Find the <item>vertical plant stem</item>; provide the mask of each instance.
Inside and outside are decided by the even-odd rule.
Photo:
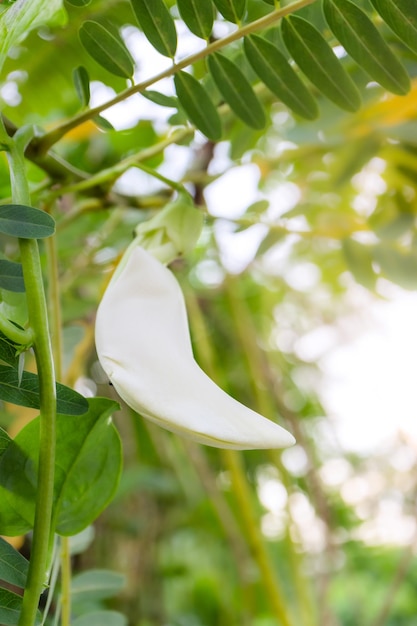
[[[20,252],[26,291],[29,321],[34,337],[34,349],[39,379],[40,399],[40,438],[38,480],[32,548],[28,576],[23,598],[19,626],[32,626],[35,622],[39,599],[47,579],[48,559],[51,543],[51,524],[53,497],[55,456],[56,389],[55,376],[49,334],[47,310],[42,275],[38,243],[36,239],[19,239]],[[11,140],[8,145],[8,156],[10,167],[13,203],[30,205],[30,195],[26,176],[23,152]]]
[[[51,332],[52,350],[56,374],[58,380],[63,380],[63,369],[62,358],[63,354],[62,343],[62,321],[60,295],[60,289],[57,247],[56,236],[46,239],[46,246],[48,261],[48,304]],[[71,565],[70,542],[69,537],[60,537],[61,588],[60,603],[61,601],[61,626],[70,626],[71,620],[71,576],[72,578]]]
[[[47,255],[48,281],[48,310],[49,314],[51,343],[53,358],[57,380],[61,381],[63,377],[62,364],[62,320],[60,300],[60,288],[58,267],[56,235],[46,239],[45,243]]]
[[[61,548],[60,552],[61,570],[61,626],[70,626],[71,622],[71,579],[72,575],[71,566],[70,541],[69,537],[61,537]]]
[[[54,371],[50,346],[46,308],[37,240],[20,240],[21,258],[28,302],[29,321],[34,333],[34,348],[39,378],[40,400],[40,441],[38,474],[35,515],[31,556],[26,587],[24,594],[19,626],[30,626],[34,623],[40,595],[46,582],[47,563],[51,538],[51,523],[54,479],[55,447],[56,393]]]

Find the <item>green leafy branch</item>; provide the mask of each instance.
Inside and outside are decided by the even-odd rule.
[[[208,44],[206,48],[185,58],[163,71],[147,80],[128,88],[106,102],[93,108],[86,110],[69,120],[61,124],[51,131],[39,138],[35,138],[31,144],[32,149],[39,154],[44,154],[57,142],[70,131],[89,120],[93,120],[104,111],[135,94],[146,91],[149,87],[161,80],[175,75],[183,69],[190,66],[249,34],[269,27],[287,15],[311,4],[317,0],[297,0],[289,6],[276,10],[257,20],[241,27],[229,35]],[[104,58],[95,51],[93,53],[96,60]],[[87,47],[90,54],[93,50],[93,46]]]
[[[254,71],[271,92],[297,114],[308,119],[317,118],[318,110],[315,100],[281,50],[269,40],[253,33],[268,29],[280,20],[282,38],[288,51],[302,72],[318,91],[344,110],[355,111],[360,107],[361,101],[358,88],[320,31],[308,20],[292,14],[317,0],[299,0],[277,9],[250,23],[241,25],[246,3],[240,1],[215,3],[218,9],[226,19],[238,24],[238,29],[222,39],[210,41],[204,49],[177,62],[174,59],[177,43],[174,21],[162,0],[152,3],[152,7],[144,0],[132,0],[132,6],[139,23],[150,43],[162,54],[173,60],[172,66],[147,80],[131,86],[103,104],[84,111],[32,142],[32,148],[42,155],[69,131],[88,120],[96,119],[103,111],[137,93],[147,94],[147,88],[162,79],[173,76],[178,99],[181,106],[191,123],[211,140],[221,139],[222,132],[219,114],[203,83],[182,70],[207,57],[209,71],[219,92],[235,114],[255,130],[265,126],[263,109],[244,73],[234,61],[218,52],[233,43],[243,39],[246,58]],[[366,13],[351,0],[322,0],[321,5],[330,29],[351,57],[373,79],[389,91],[402,95],[410,89],[410,81],[406,70]],[[134,69],[133,61],[121,38],[98,23],[88,20],[80,28],[80,39],[89,54],[101,65],[113,74],[131,79]],[[395,3],[390,0],[374,0],[373,4],[382,18],[403,43],[415,52],[417,48],[417,30],[412,18],[413,8],[407,0]],[[192,33],[208,40],[213,26],[211,3],[205,4],[200,16],[196,12],[194,3],[183,0],[178,5],[181,16]],[[78,68],[77,78],[78,90],[85,105],[89,103],[89,79],[85,68]]]

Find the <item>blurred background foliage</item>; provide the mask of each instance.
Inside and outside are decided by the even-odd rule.
[[[225,131],[217,145],[185,124],[183,111],[157,105],[137,94],[102,114],[114,128],[89,120],[73,129],[54,146],[52,161],[46,163],[34,149],[27,164],[34,202],[52,212],[58,223],[59,290],[61,300],[65,382],[88,394],[116,396],[101,372],[94,351],[93,330],[95,310],[114,264],[131,239],[134,225],[154,214],[171,196],[172,190],[148,173],[154,169],[186,185],[207,217],[203,235],[193,255],[172,264],[186,295],[195,354],[200,364],[222,387],[246,404],[287,427],[297,437],[296,447],[283,451],[234,453],[201,447],[160,430],[124,408],[114,418],[124,441],[125,468],[117,498],[94,525],[95,538],[88,549],[74,557],[74,572],[106,567],[124,574],[126,582],[117,597],[104,601],[106,606],[122,612],[134,626],[411,626],[417,623],[417,579],[415,506],[417,450],[415,440],[399,435],[385,449],[362,453],[345,449],[321,400],[320,389],[327,384],[316,358],[300,348],[302,339],[318,329],[336,329],[336,342],[343,342],[343,320],[360,320],[371,303],[397,293],[395,285],[412,291],[417,287],[417,59],[365,2],[354,2],[364,8],[405,64],[412,83],[407,95],[388,94],[339,50],[344,65],[360,90],[364,104],[358,111],[347,114],[313,89],[320,111],[316,121],[304,120],[290,112],[280,101],[258,89],[269,118],[265,129],[251,129],[229,112],[223,116]],[[161,57],[153,51],[136,24],[130,3],[123,0],[93,0],[86,8],[67,3],[67,25],[33,32],[12,52],[4,67],[0,92],[3,113],[13,127],[33,122],[48,131],[81,111],[73,79],[73,68],[85,66],[91,78],[92,107],[125,89],[130,81],[110,74],[88,55],[76,33],[86,18],[119,30],[134,59],[140,80],[159,73]],[[14,433],[28,418],[27,413],[4,405],[1,422]],[[169,2],[186,55],[194,50],[196,39],[185,28],[174,2]],[[300,12],[332,40],[317,2]],[[273,9],[260,0],[247,0],[248,24]],[[10,194],[5,155],[0,156],[0,189],[5,202]],[[255,80],[238,44],[225,50]],[[233,31],[232,25],[218,14],[213,37]],[[172,97],[172,78],[154,87]],[[2,249],[9,259],[18,254],[7,240]],[[51,249],[42,248],[47,277]],[[206,76],[201,60],[194,67],[195,76]],[[99,607],[104,598],[95,598],[90,606]]]

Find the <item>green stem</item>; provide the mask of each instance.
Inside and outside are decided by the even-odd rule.
[[[188,194],[187,190],[182,184],[172,180],[159,173],[158,171],[138,161],[134,165],[139,169],[162,182],[179,193],[183,193]]]
[[[61,537],[61,550],[60,554],[61,566],[61,626],[70,626],[71,622],[71,578],[72,574],[71,567],[70,541],[69,537]]]
[[[63,353],[62,344],[62,323],[58,259],[57,242],[55,236],[46,239],[46,246],[48,261],[48,298],[51,333],[52,350],[56,373],[58,380],[63,380],[63,368],[62,357]],[[60,600],[61,608],[61,626],[70,626],[71,620],[71,565],[70,542],[69,537],[60,537],[61,590]]]
[[[63,352],[62,345],[62,320],[60,300],[60,286],[57,256],[57,247],[56,236],[51,236],[45,241],[48,264],[48,307],[50,323],[50,332],[54,365],[57,379],[61,381],[63,376],[62,367],[62,356]]]
[[[22,603],[22,609],[19,620],[19,626],[31,626],[35,623],[40,595],[45,585],[51,544],[51,522],[53,498],[55,455],[56,387],[49,333],[47,311],[38,244],[36,239],[19,239],[19,243],[27,298],[29,321],[33,334],[33,343],[39,379],[40,395],[40,442],[37,492],[31,556],[27,581]],[[13,141],[9,141],[8,148],[13,202],[17,204],[30,204],[29,188],[26,177],[24,157]]]
[[[47,196],[48,201],[64,194],[79,192],[105,185],[110,186],[123,174],[131,167],[141,167],[143,170],[147,166],[141,165],[141,162],[149,159],[161,153],[167,147],[173,144],[181,141],[194,132],[194,128],[188,127],[172,133],[169,137],[148,148],[145,149],[136,154],[130,155],[114,165],[95,174],[84,180],[52,190]],[[183,190],[183,187],[168,179],[166,179],[152,169],[147,167],[146,171],[152,175],[159,178],[169,186],[174,187],[176,185]]]
[[[51,524],[54,478],[55,452],[56,386],[49,337],[45,300],[43,289],[41,268],[37,240],[20,240],[21,257],[28,299],[29,320],[35,335],[34,347],[39,379],[40,397],[40,438],[38,480],[32,548],[27,584],[24,594],[19,626],[29,626],[34,623],[40,595],[44,587],[51,536]]]
[[[33,340],[33,333],[31,328],[24,330],[16,326],[0,312],[0,331],[14,343],[19,345],[23,345],[28,347],[32,344]]]
[[[123,91],[112,99],[96,107],[87,110],[56,127],[37,141],[31,143],[32,150],[35,144],[39,153],[45,153],[68,132],[87,121],[92,119],[107,109],[137,93],[142,92],[152,85],[164,78],[171,77],[181,70],[205,58],[214,52],[254,32],[268,28],[287,15],[315,2],[317,0],[296,0],[288,6],[277,9],[255,21],[241,27],[224,38],[214,41],[198,52],[187,57],[155,76],[143,82],[137,84]]]

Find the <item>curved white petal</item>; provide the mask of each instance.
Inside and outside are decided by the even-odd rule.
[[[296,441],[286,430],[236,401],[217,386],[194,361],[183,294],[172,272],[141,247],[134,247],[117,279],[111,281],[98,309],[96,323],[96,347],[101,364],[121,398],[140,414],[167,429],[208,445],[234,449],[272,448],[290,446]]]

